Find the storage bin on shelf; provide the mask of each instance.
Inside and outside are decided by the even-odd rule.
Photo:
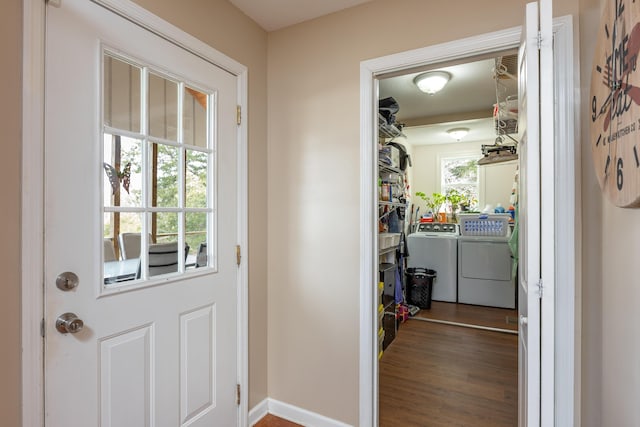
[[[379,233],[379,250],[383,250],[396,247],[399,245],[401,233]]]
[[[400,168],[400,153],[398,148],[394,146],[390,145],[386,145],[379,148],[379,160],[384,164],[393,168]]]
[[[383,293],[383,303],[386,309],[389,304],[395,303],[395,273],[398,266],[394,263],[379,263],[379,275],[380,273],[379,281],[383,282],[384,286]]]

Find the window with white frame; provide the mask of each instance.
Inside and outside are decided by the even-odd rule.
[[[441,158],[440,171],[441,169],[441,193],[446,194],[453,190],[464,196],[468,203],[469,209],[473,210],[477,209],[479,197],[479,180],[478,157],[470,154],[465,156],[454,156]]]

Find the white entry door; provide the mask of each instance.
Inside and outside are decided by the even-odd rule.
[[[542,405],[542,386],[546,384],[546,378],[552,378],[547,398],[553,403],[553,356],[550,361],[543,357],[545,352],[553,354],[553,308],[548,318],[541,322],[541,302],[543,298],[553,301],[553,224],[554,212],[553,203],[554,185],[553,180],[554,146],[553,117],[554,105],[552,96],[553,69],[549,59],[552,55],[552,14],[540,13],[538,3],[529,3],[526,7],[526,14],[519,56],[519,162],[520,166],[519,231],[519,251],[518,306],[520,322],[519,331],[519,427],[530,426],[551,425],[553,418],[553,406]],[[548,212],[548,222],[543,220],[542,212]],[[543,292],[543,283],[549,284],[549,289]],[[543,6],[550,8],[550,3]]]
[[[237,308],[238,270],[235,249],[238,239],[237,158],[237,77],[89,0],[63,0],[60,7],[47,6],[45,133],[45,413],[46,426],[90,427],[195,426],[233,426],[237,424],[236,386],[238,379]]]

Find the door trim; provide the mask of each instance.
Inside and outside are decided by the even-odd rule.
[[[542,337],[551,349],[555,345],[555,359],[545,361],[554,364],[556,368],[542,366],[542,373],[550,373],[551,380],[555,379],[555,396],[546,396],[542,411],[557,420],[566,420],[561,425],[574,425],[579,414],[580,352],[580,337],[575,332],[575,325],[580,325],[580,302],[576,297],[576,275],[580,266],[575,240],[581,227],[580,211],[576,208],[580,192],[578,176],[579,172],[579,123],[577,115],[579,108],[579,83],[573,73],[575,58],[572,20],[570,16],[554,20],[554,27],[556,91],[564,94],[556,99],[574,101],[557,103],[556,119],[561,118],[555,129],[557,141],[567,144],[556,144],[556,210],[553,214],[557,229],[564,232],[556,234],[556,283],[566,284],[556,293],[554,310],[559,323],[553,325],[554,335]],[[390,55],[361,62],[360,67],[360,311],[359,425],[378,425],[378,383],[377,334],[374,327],[377,323],[376,298],[373,286],[378,269],[374,261],[377,257],[378,243],[373,232],[377,219],[375,179],[377,153],[376,136],[377,131],[376,100],[378,89],[377,77],[389,73],[396,73],[410,68],[481,55],[518,47],[521,34],[521,26],[509,29]],[[572,224],[565,224],[568,219],[572,220]]]
[[[23,8],[22,156],[21,229],[22,385],[22,426],[44,426],[44,344],[41,334],[41,321],[44,315],[44,250],[44,127],[45,23],[46,3],[42,0],[24,0]],[[238,408],[238,425],[246,427],[248,410],[248,175],[248,72],[247,67],[133,3],[127,0],[92,0],[172,43],[225,70],[237,77],[237,104],[242,107],[242,120],[237,129],[238,210],[237,244],[242,246],[242,261],[238,269],[237,296],[237,380],[243,391]]]

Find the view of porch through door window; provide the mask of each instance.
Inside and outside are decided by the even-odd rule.
[[[214,117],[215,93],[196,88],[196,86],[130,59],[105,51],[103,55],[103,206],[103,243],[104,283],[109,286],[130,284],[132,280],[145,280],[153,276],[178,274],[200,267],[215,267],[214,231],[215,227],[215,185],[211,185],[215,176]]]

